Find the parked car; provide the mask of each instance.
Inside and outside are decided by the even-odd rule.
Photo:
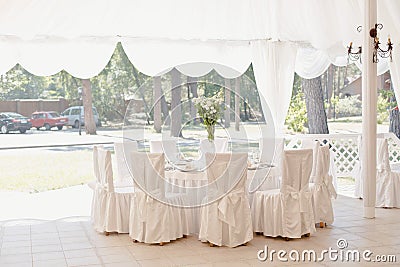
[[[0,125],[0,129],[1,133],[5,134],[11,131],[19,131],[20,133],[24,133],[31,128],[31,123],[29,119],[20,114],[11,112],[2,112],[4,113],[0,113],[0,121],[1,121]]]
[[[51,111],[42,111],[40,112],[34,112],[31,117],[31,121],[32,127],[34,127],[38,129],[38,130],[42,127],[44,127],[47,131],[56,126],[58,130],[62,130],[63,126],[67,124],[67,120],[69,120],[65,117],[61,117],[57,112]]]
[[[84,124],[84,107],[82,106],[74,106],[67,109],[60,114],[68,119],[67,125],[71,126],[74,128],[79,128],[79,121],[81,121],[81,126],[85,125]],[[100,122],[97,110],[94,106],[93,109],[93,113],[96,126],[101,126],[101,122]]]

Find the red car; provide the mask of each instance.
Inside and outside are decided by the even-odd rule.
[[[68,121],[66,117],[61,117],[57,112],[51,111],[48,111],[44,112],[34,112],[32,115],[31,119],[32,127],[34,127],[38,129],[38,130],[42,127],[43,127],[47,130],[49,130],[54,127],[57,127],[59,131],[60,130],[62,129],[64,125],[66,125]]]

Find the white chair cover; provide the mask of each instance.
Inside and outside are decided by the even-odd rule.
[[[214,154],[206,153],[207,167],[207,174],[209,185],[207,196],[204,201],[211,201],[201,208],[201,218],[199,238],[202,242],[209,242],[215,245],[222,246],[235,247],[252,240],[253,236],[251,217],[251,213],[246,193],[245,187],[247,176],[247,153],[222,153]]]
[[[202,139],[200,142],[200,157],[197,164],[201,166],[202,167],[206,166],[206,154],[209,153],[215,154],[216,153],[224,153],[228,151],[228,139],[226,138],[216,138],[211,142],[207,139]]]
[[[137,141],[125,141],[123,142],[114,142],[114,149],[116,158],[117,166],[117,172],[118,176],[115,182],[115,187],[133,187],[133,179],[130,173],[131,166],[127,165],[132,163],[131,158],[131,153],[138,150]]]
[[[400,196],[399,192],[400,188],[400,173],[392,171],[390,165],[389,156],[388,143],[387,139],[379,138],[377,140],[377,174],[376,183],[377,181],[376,190],[376,207],[393,207],[400,208]]]
[[[150,153],[164,153],[166,158],[169,162],[175,162],[179,160],[179,153],[177,143],[175,139],[168,139],[166,140],[150,140]]]
[[[318,155],[319,151],[320,143],[321,142],[310,139],[303,139],[302,142],[302,146],[300,146],[304,149],[312,149],[313,151],[313,162],[310,179],[310,182],[314,182],[316,174],[317,162]],[[329,171],[329,168],[328,169]]]
[[[202,154],[211,153],[223,153],[228,151],[228,139],[226,138],[215,138],[214,141],[211,142],[207,139],[202,139],[200,142],[200,150]]]
[[[252,209],[253,229],[257,232],[262,232],[266,236],[270,236],[275,237],[279,236],[293,238],[299,238],[303,235],[309,233],[315,233],[315,228],[313,214],[311,194],[309,190],[309,182],[312,166],[312,160],[313,154],[312,149],[298,149],[294,150],[284,150],[282,172],[282,184],[280,189],[256,192],[253,199]]]
[[[92,205],[92,221],[95,230],[101,232],[109,232],[128,233],[129,227],[129,215],[126,211],[130,209],[130,202],[133,195],[133,190],[125,190],[122,192],[116,191],[113,184],[113,176],[111,156],[111,152],[100,148],[94,147],[94,159],[98,158],[95,164],[95,175],[98,175],[94,191],[94,195]]]
[[[173,206],[166,203],[172,203],[176,205],[183,203],[179,195],[171,197],[165,195],[164,173],[165,159],[164,154],[160,153],[143,153],[133,152],[131,160],[134,161],[132,165],[135,185],[137,186],[136,191],[131,203],[130,215],[129,236],[134,240],[147,243],[162,243],[171,241],[189,234],[189,225],[186,215],[186,211],[182,208]]]
[[[260,138],[259,143],[260,141],[260,161],[273,164],[281,170],[282,161],[282,157],[284,149],[284,138]]]
[[[317,160],[316,170],[314,178],[314,183],[310,183],[310,189],[313,195],[313,207],[315,223],[323,222],[329,224],[333,224],[334,218],[332,203],[332,199],[337,197],[336,191],[333,185],[332,177],[329,173],[330,159],[330,153],[329,146],[325,145],[319,147],[319,150]]]

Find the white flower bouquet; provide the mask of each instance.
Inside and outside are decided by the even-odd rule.
[[[205,126],[207,130],[209,142],[214,140],[215,125],[220,117],[221,105],[223,103],[222,92],[218,92],[218,93],[211,97],[205,97],[203,96],[198,98],[194,98],[193,101],[197,109],[199,115],[202,119]]]

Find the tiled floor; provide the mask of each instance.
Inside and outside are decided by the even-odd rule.
[[[286,250],[288,253],[293,250],[301,251],[308,249],[314,249],[318,253],[325,249],[337,249],[337,240],[343,238],[347,240],[348,246],[344,251],[357,248],[361,251],[368,249],[374,253],[371,258],[378,254],[385,255],[390,254],[396,256],[398,263],[386,263],[387,266],[400,266],[400,209],[376,209],[376,219],[366,219],[362,217],[363,209],[361,200],[339,196],[335,203],[335,223],[327,228],[319,229],[309,238],[287,241],[260,236],[256,236],[247,246],[241,246],[237,248],[215,247],[210,247],[206,244],[199,242],[195,236],[181,239],[163,246],[132,243],[127,234],[104,236],[93,231],[87,218],[79,221],[73,219],[40,223],[36,222],[9,222],[2,225],[0,229],[0,267],[15,266],[94,266],[270,266],[300,264],[308,266],[337,266],[339,262],[330,261],[328,255],[323,262],[294,263],[291,261],[284,263],[277,260],[261,262],[257,258],[257,252],[267,245],[269,250]],[[364,266],[368,264],[363,261],[355,263],[345,263],[351,266]],[[372,266],[378,266],[378,264],[368,263]]]

